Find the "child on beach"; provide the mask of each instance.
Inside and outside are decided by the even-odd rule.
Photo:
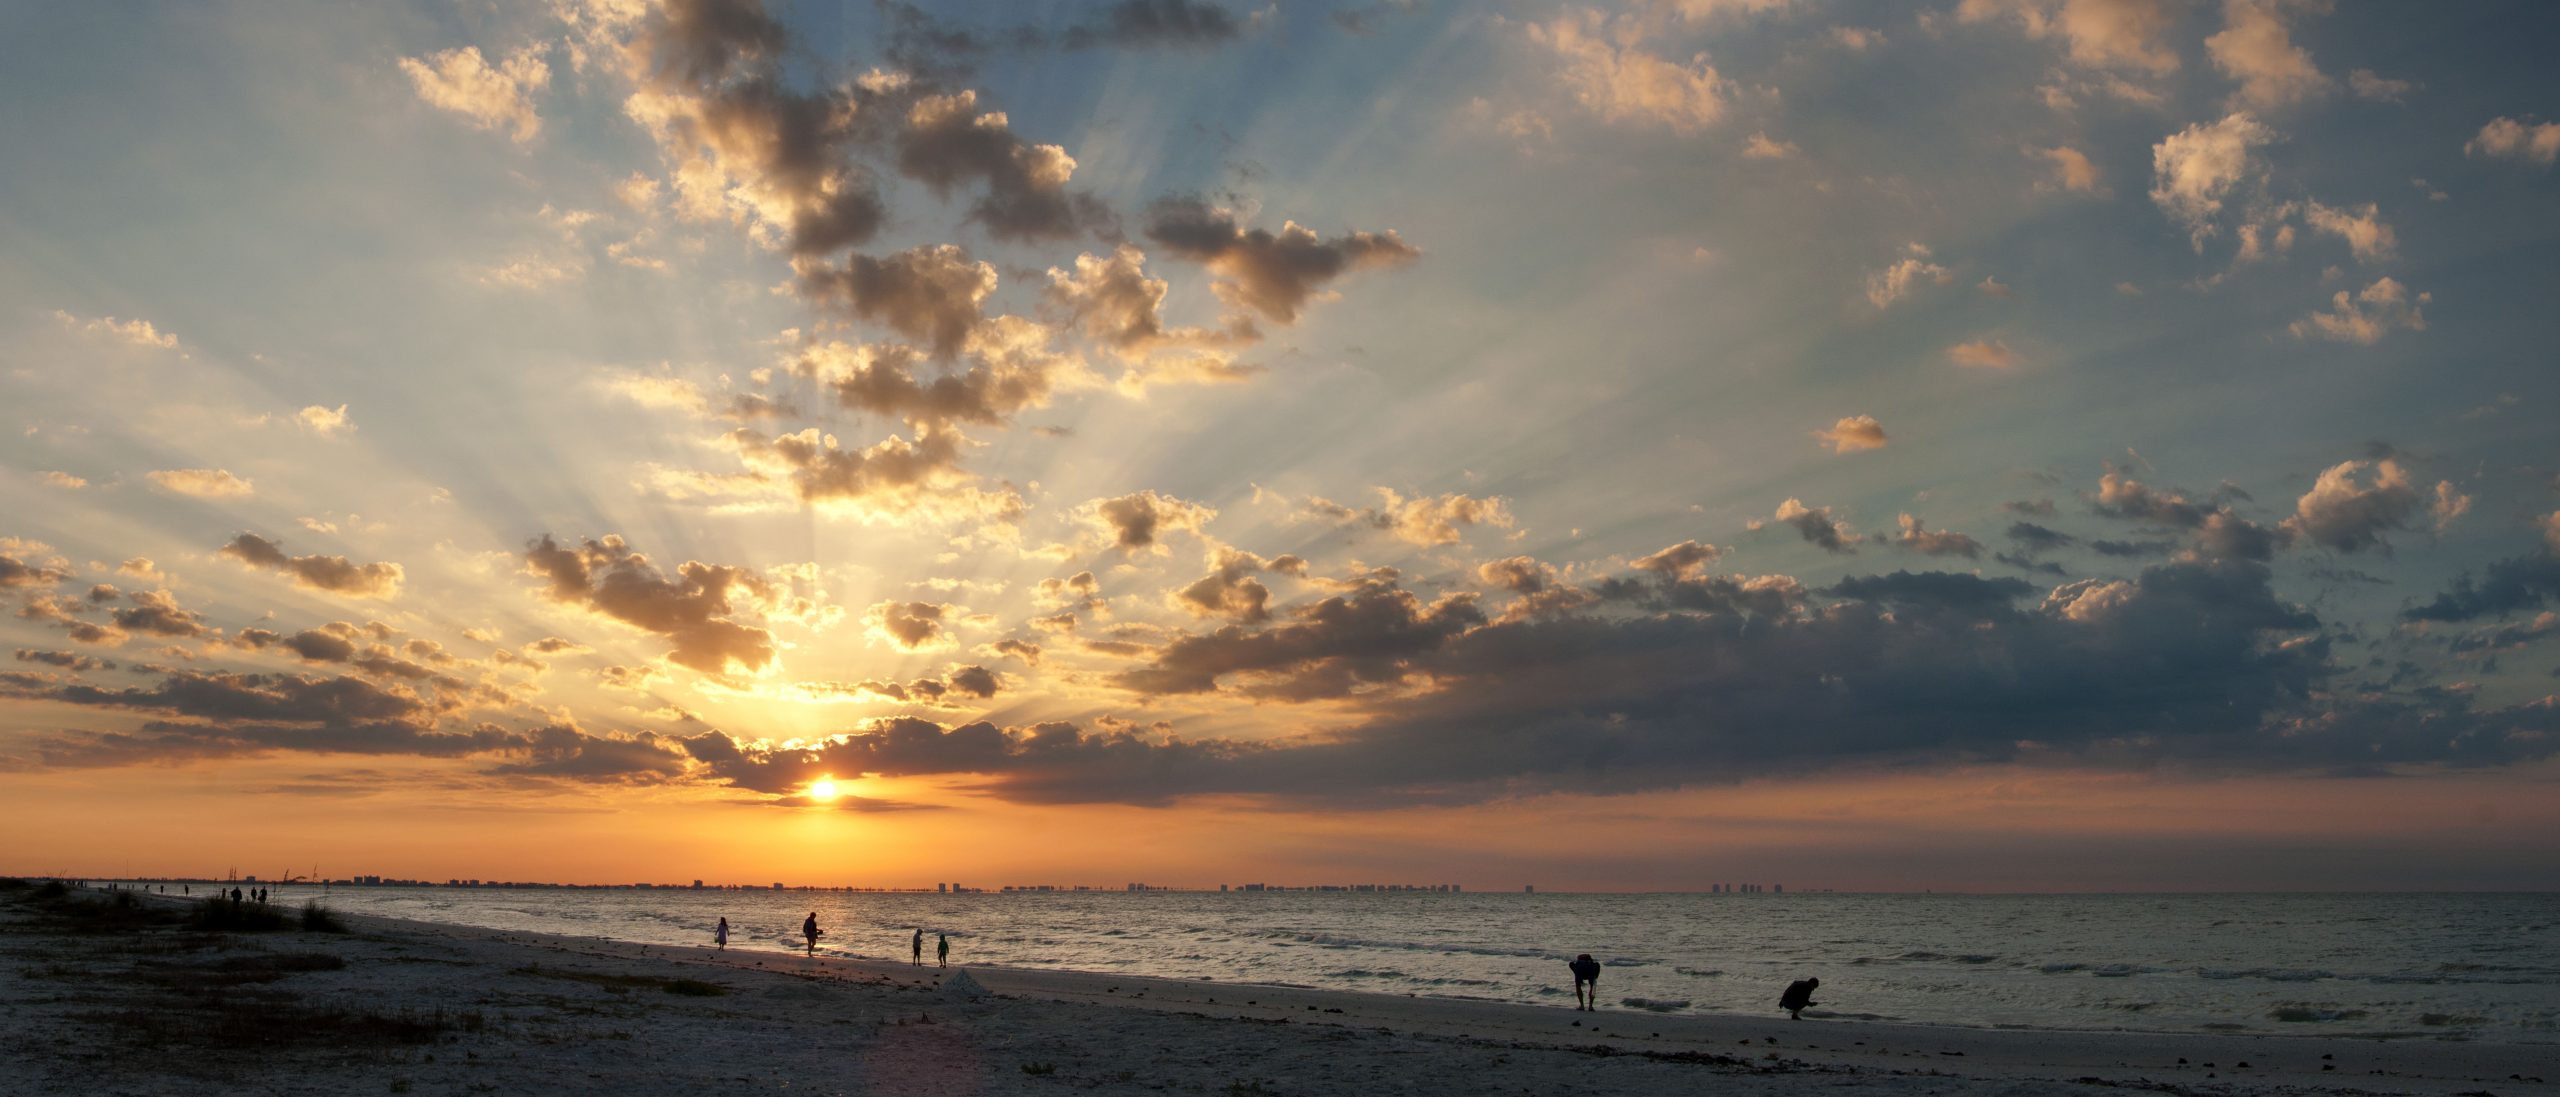
[[[715,932],[715,941],[720,951],[725,951],[725,947],[729,937],[729,925],[725,917],[720,917]]]
[[[1587,953],[1578,955],[1568,966],[1574,977],[1577,1010],[1596,1010],[1596,982],[1602,966]]]
[[[1790,1012],[1791,1020],[1798,1020],[1802,1010],[1817,1004],[1809,996],[1819,985],[1819,978],[1809,978],[1791,983],[1782,994],[1778,1007]]]
[[[946,934],[937,933],[937,955],[940,966],[947,967],[950,947]]]
[[[922,932],[920,927],[915,930],[911,942],[911,963],[920,966],[923,947]]]

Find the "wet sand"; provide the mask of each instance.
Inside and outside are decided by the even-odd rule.
[[[1609,1006],[1602,1011],[1052,971],[752,950],[669,947],[342,915],[351,932],[194,933],[166,923],[109,931],[0,897],[0,1093],[446,1093],[758,1091],[835,1094],[1058,1094],[1088,1091],[1240,1095],[1533,1094],[2091,1093],[2126,1088],[2212,1094],[2560,1093],[2560,1045],[2293,1036],[2224,1036],[1956,1028],[1858,1021],[1809,1010],[1806,1017],[1666,1014]]]

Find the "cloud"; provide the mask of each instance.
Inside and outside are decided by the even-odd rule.
[[[880,323],[908,338],[922,342],[937,358],[948,358],[959,351],[983,318],[983,303],[997,287],[997,273],[991,264],[971,259],[966,250],[953,244],[914,247],[882,259],[855,253],[843,268],[822,268],[805,271],[800,282],[815,300],[840,307],[856,318]]]
[[[2385,78],[2368,69],[2355,69],[2350,73],[2348,83],[2352,92],[2357,98],[2372,101],[2396,102],[2418,86],[2411,81]]]
[[[865,613],[866,632],[869,636],[907,652],[946,650],[957,646],[957,641],[948,628],[956,621],[958,607],[945,603],[883,601],[872,605]]]
[[[2372,345],[2394,330],[2425,330],[2426,322],[2421,307],[2432,300],[2431,293],[2419,292],[2412,301],[2406,286],[2385,275],[2353,295],[2342,289],[2333,295],[2331,312],[2316,311],[2288,326],[2296,338],[2316,337],[2332,341]]]
[[[2464,145],[2466,155],[2490,158],[2516,159],[2548,166],[2560,158],[2560,123],[2532,123],[2502,116],[2484,125],[2475,137]]]
[[[547,86],[551,74],[543,58],[549,44],[536,44],[515,52],[497,66],[491,66],[476,47],[470,46],[433,53],[425,59],[401,58],[398,66],[408,75],[420,99],[434,107],[469,118],[475,127],[486,130],[513,129],[513,140],[520,144],[531,142],[540,132],[541,121],[529,96]]]
[[[1871,28],[1842,25],[1832,27],[1829,33],[1833,41],[1852,52],[1864,53],[1880,47],[1886,43],[1886,36],[1880,31]]]
[[[1885,308],[1906,296],[1924,280],[1939,285],[1946,285],[1953,281],[1952,273],[1946,268],[1929,261],[1930,249],[1918,244],[1906,245],[1906,256],[1885,268],[1869,275],[1866,287],[1866,297],[1877,309]]]
[[[21,648],[14,651],[14,658],[20,662],[52,666],[78,673],[116,669],[117,663],[71,652],[25,649]]]
[[[2157,75],[2176,71],[2180,63],[2175,50],[2160,41],[2176,22],[2176,12],[2163,0],[1963,0],[1955,11],[1961,22],[1974,23],[2006,17],[2016,20],[2030,38],[2041,39],[2059,36],[2068,43],[2068,54],[2075,63],[2088,67],[2137,69]]]
[[[2378,205],[2369,202],[2359,210],[2338,209],[2313,200],[2306,206],[2305,221],[2314,230],[2338,236],[2348,243],[2355,258],[2361,263],[2393,259],[2396,246],[2396,236],[2391,226],[2378,220]]]
[[[1030,321],[1008,316],[977,329],[967,341],[966,369],[931,371],[925,354],[901,344],[850,345],[833,341],[808,348],[794,363],[795,371],[823,385],[842,407],[901,419],[919,431],[936,431],[958,424],[1008,425],[1021,411],[1044,406],[1059,388],[1083,385],[1088,379],[1078,358],[1048,352],[1049,332]]]
[[[2477,581],[2466,572],[2429,602],[2402,612],[2405,620],[2458,622],[2540,608],[2560,597],[2560,513],[2539,523],[2546,541],[2541,552],[2491,562]]]
[[[2232,113],[2215,123],[2196,123],[2156,144],[2153,151],[2154,177],[2149,197],[2174,221],[2187,228],[2196,247],[2219,230],[2214,223],[2231,188],[2258,169],[2250,149],[2273,142],[2277,135],[2245,111]]]
[[[44,587],[50,588],[72,577],[70,572],[61,562],[31,562],[28,558],[48,550],[44,545],[0,539],[0,589]]]
[[[1800,157],[1803,150],[1794,143],[1770,139],[1764,132],[1755,131],[1745,142],[1741,155],[1748,159],[1782,160]]]
[[[299,557],[286,555],[278,544],[251,533],[243,533],[217,551],[218,555],[234,558],[249,566],[288,574],[299,585],[311,589],[370,598],[389,598],[397,595],[404,578],[404,569],[397,563],[381,562],[358,565],[343,556],[308,555]]]
[[[62,490],[80,490],[89,486],[89,481],[82,477],[55,470],[47,470],[39,474],[39,478],[46,486]]]
[[[1258,336],[1248,325],[1234,325],[1220,332],[1194,328],[1168,329],[1160,312],[1170,283],[1145,274],[1143,250],[1126,243],[1118,245],[1111,256],[1078,255],[1072,272],[1053,267],[1047,272],[1050,283],[1043,293],[1045,302],[1065,313],[1074,327],[1123,357],[1137,359],[1164,349],[1213,349],[1251,341]]]
[[[1308,566],[1302,558],[1290,554],[1267,560],[1251,552],[1220,546],[1210,553],[1211,571],[1176,593],[1176,603],[1197,616],[1221,616],[1250,625],[1268,620],[1269,589],[1254,576],[1261,573],[1276,573],[1304,577]]]
[[[1700,53],[1684,64],[1657,56],[1640,48],[1641,36],[1613,26],[1598,11],[1567,12],[1548,22],[1527,25],[1529,41],[1553,51],[1563,63],[1562,80],[1582,105],[1606,121],[1650,123],[1687,134],[1714,124],[1725,112],[1731,86]]]
[[[1901,530],[1894,542],[1899,548],[1932,556],[1959,555],[1970,559],[1979,557],[1982,551],[1980,543],[1966,534],[1956,532],[1927,530],[1923,521],[1914,515],[1903,513],[1896,519]]]
[[[324,437],[334,437],[354,429],[348,414],[347,405],[342,404],[333,410],[319,405],[306,406],[296,414],[296,418],[306,429]]]
[[[120,320],[113,316],[85,319],[57,309],[52,314],[58,322],[71,329],[94,335],[102,335],[138,346],[174,351],[180,347],[179,339],[172,333],[164,332],[146,319]]]
[[[1192,694],[1220,691],[1222,681],[1232,681],[1247,695],[1294,701],[1345,696],[1361,688],[1401,682],[1415,659],[1485,619],[1472,594],[1452,594],[1430,604],[1389,582],[1362,582],[1352,591],[1291,611],[1289,622],[1262,630],[1232,624],[1209,633],[1184,636],[1152,651],[1146,665],[1112,676],[1114,685],[1145,695]]]
[[[1337,277],[1361,269],[1402,265],[1421,255],[1391,230],[1381,233],[1355,231],[1327,239],[1291,220],[1276,234],[1262,229],[1244,229],[1234,211],[1189,198],[1158,199],[1149,209],[1144,233],[1174,256],[1201,263],[1222,279],[1212,287],[1232,308],[1252,310],[1278,323],[1293,323],[1311,295]]]
[[[2378,461],[2347,460],[2325,470],[2318,476],[2313,487],[2297,500],[2297,513],[2280,524],[2287,533],[2342,553],[2351,553],[2370,548],[2389,554],[2390,546],[2382,534],[2407,527],[2425,500],[2406,468],[2397,461],[2386,457]],[[2359,484],[2357,475],[2371,468],[2372,482]]]
[[[910,519],[967,520],[1008,524],[1018,520],[1026,508],[1022,498],[1011,487],[986,491],[957,466],[967,440],[948,428],[919,431],[914,442],[894,435],[861,450],[842,450],[834,436],[814,428],[772,437],[748,428],[737,428],[721,438],[750,469],[743,482],[682,477],[667,486],[673,490],[762,497],[779,481],[798,502],[846,510],[868,522]]]
[[[2473,497],[2460,492],[2450,480],[2442,480],[2435,486],[2430,507],[2431,529],[2439,535],[2472,509]]]
[[[1813,432],[1812,436],[1832,448],[1836,454],[1884,448],[1887,444],[1887,436],[1879,421],[1871,415],[1857,415],[1840,418],[1830,429]]]
[[[671,578],[613,533],[566,547],[547,534],[529,545],[523,559],[525,571],[549,580],[543,595],[556,603],[580,607],[666,639],[674,646],[667,656],[670,662],[708,674],[760,671],[775,661],[777,652],[769,631],[734,618],[767,603],[776,593],[766,580],[742,568],[687,560]]]
[[[1029,143],[1013,135],[1005,112],[978,112],[975,91],[963,90],[953,94],[925,96],[910,105],[896,146],[899,170],[945,198],[964,181],[983,184],[984,195],[972,206],[968,217],[998,240],[1027,241],[1064,238],[1111,224],[1108,212],[1096,199],[1066,190],[1077,163],[1061,146]]]
[[[1949,361],[1960,366],[1993,369],[2007,369],[2015,367],[2019,362],[2019,357],[2003,340],[1991,338],[1963,342],[1950,347],[1946,353]]]
[[[1504,497],[1471,497],[1458,492],[1408,498],[1388,487],[1374,488],[1382,502],[1376,506],[1356,509],[1321,497],[1310,498],[1302,514],[1339,525],[1362,525],[1389,532],[1402,541],[1426,547],[1456,543],[1464,537],[1463,528],[1481,525],[1508,529],[1515,523]]]
[[[1831,507],[1809,508],[1799,499],[1791,497],[1779,505],[1775,513],[1775,521],[1791,526],[1808,542],[1835,553],[1850,553],[1855,551],[1853,546],[1864,539],[1851,528],[1845,520],[1836,519]],[[1750,528],[1762,528],[1763,524],[1755,521]]]
[[[2037,189],[2096,194],[2103,193],[2100,171],[2084,153],[2069,147],[2039,148],[2029,147],[2026,151],[2028,156],[2045,161],[2052,173],[2050,177],[2037,183]]]
[[[1072,50],[1101,46],[1146,47],[1160,46],[1201,47],[1218,45],[1239,37],[1247,24],[1223,6],[1201,0],[1119,0],[1103,11],[1097,21],[1070,28],[1060,36],[1060,44]]]
[[[198,468],[149,471],[146,476],[153,484],[168,492],[202,498],[233,498],[251,495],[255,489],[252,481],[236,476],[227,470]]]
[[[625,112],[651,134],[668,169],[677,214],[695,220],[731,220],[747,224],[758,240],[806,258],[869,241],[887,216],[873,175],[855,160],[875,111],[884,111],[903,84],[860,81],[812,95],[785,88],[783,64],[791,46],[787,32],[755,4],[716,0],[677,0],[638,22],[627,17],[604,20],[616,32],[640,24],[627,48],[615,41],[606,52],[628,60],[626,74],[641,85],[625,102]]]
[[[1166,533],[1179,530],[1197,533],[1219,513],[1213,508],[1160,494],[1150,489],[1112,498],[1091,500],[1084,506],[1085,520],[1106,535],[1111,545],[1126,555],[1147,551],[1161,556],[1168,551],[1161,540]]]
[[[2288,11],[2326,11],[2325,0],[2224,0],[2224,29],[2203,41],[2218,70],[2241,84],[2234,97],[2236,102],[2264,110],[2299,102],[2327,91],[2334,83],[2319,71],[2308,52],[2292,43],[2286,18]]]
[[[2023,521],[2012,523],[2006,532],[2008,538],[2019,545],[2026,554],[2032,555],[2078,544],[2078,538],[2047,527]]]

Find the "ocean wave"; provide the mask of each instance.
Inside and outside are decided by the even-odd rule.
[[[1710,978],[1719,977],[1725,974],[1722,969],[1695,969],[1684,967],[1674,967],[1675,973],[1686,976],[1701,978]]]
[[[2214,980],[2250,979],[2278,982],[2306,982],[2338,978],[2335,974],[2325,970],[2311,969],[2273,969],[2267,968],[2223,969],[2201,968],[2196,970],[2196,974],[2202,978]]]
[[[1333,949],[1365,948],[1386,951],[1405,951],[1504,957],[1518,957],[1562,959],[1560,954],[1541,949],[1511,948],[1427,943],[1346,937],[1320,933],[1278,931],[1259,935],[1278,945],[1285,945],[1293,942]]]
[[[2272,1020],[2289,1023],[2318,1023],[2355,1020],[2369,1016],[2368,1011],[2348,1008],[2323,1008],[2304,1006],[2280,1006],[2267,1013]]]
[[[1670,1013],[1688,1009],[1691,1004],[1690,1000],[1682,999],[1674,1000],[1651,999],[1635,997],[1621,998],[1621,1006],[1659,1013]]]

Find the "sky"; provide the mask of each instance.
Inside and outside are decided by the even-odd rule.
[[[2544,889],[2560,877],[2560,79],[2546,62],[2560,7],[2261,0],[1633,0],[1626,4],[1187,0],[425,3],[10,6],[1,16],[0,410],[0,872],[851,884],[1456,883],[1473,890],[1703,890],[1716,883],[1911,890]]]

